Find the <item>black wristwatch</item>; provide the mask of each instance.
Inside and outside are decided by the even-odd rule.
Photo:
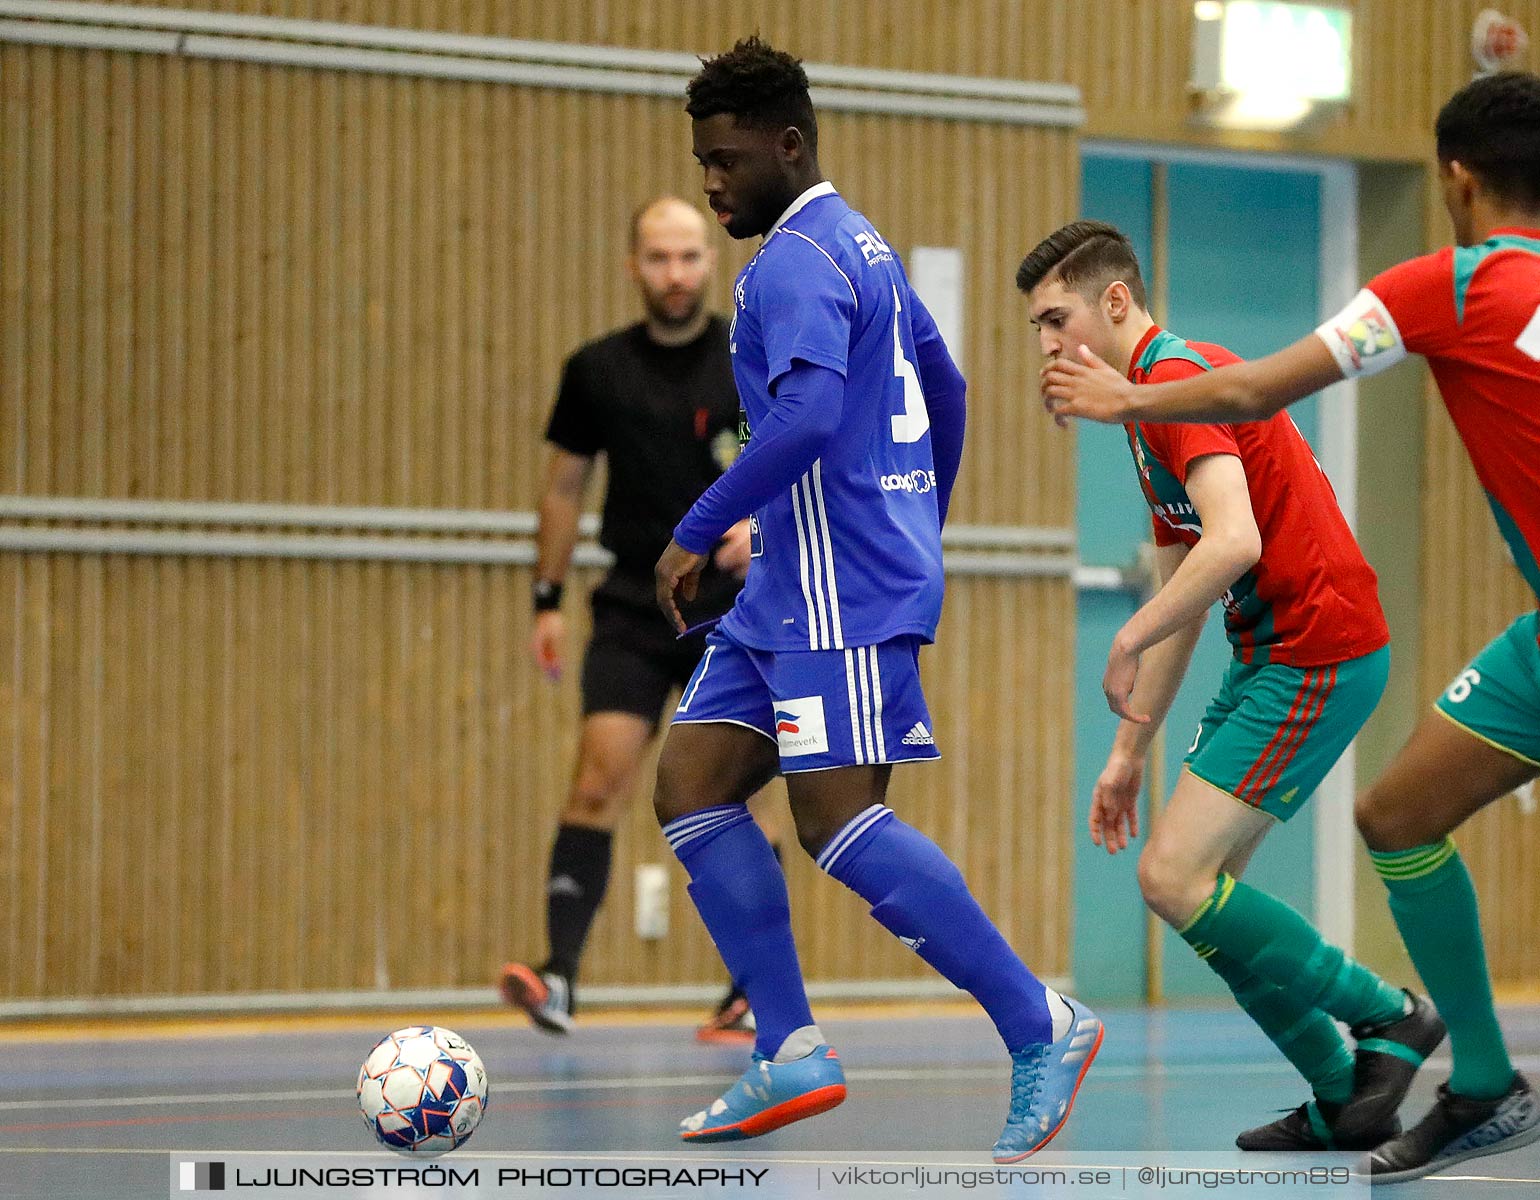
[[[532,583],[532,598],[534,612],[539,613],[560,610],[563,596],[563,584],[537,578]]]

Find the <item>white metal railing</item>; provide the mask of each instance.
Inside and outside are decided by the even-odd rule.
[[[526,566],[535,563],[538,516],[532,512],[272,504],[0,495],[0,552],[108,554],[411,562]],[[1138,585],[1122,569],[1079,564],[1074,530],[1048,527],[952,525],[943,534],[946,570],[955,575],[1013,578],[1069,578],[1082,590],[1127,590]],[[607,567],[613,558],[592,540],[598,532],[598,517],[586,513],[579,525],[584,538],[573,555],[577,566]]]
[[[700,68],[692,53],[490,37],[272,17],[58,0],[0,0],[0,41],[86,47],[343,70],[412,75],[629,94],[681,96],[684,82]],[[806,63],[815,104],[826,109],[1045,126],[1078,126],[1085,123],[1080,91],[1074,85]]]

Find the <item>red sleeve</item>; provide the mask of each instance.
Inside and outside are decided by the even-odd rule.
[[[1190,464],[1197,459],[1211,454],[1227,454],[1239,457],[1240,451],[1232,429],[1225,424],[1140,424],[1140,430],[1147,443],[1164,465],[1185,488]],[[1203,367],[1182,359],[1163,359],[1152,367],[1144,382],[1159,383],[1187,378],[1203,373]]]
[[[1394,321],[1402,343],[1409,352],[1427,356],[1446,347],[1453,332],[1457,329],[1452,248],[1447,247],[1434,253],[1408,260],[1379,274],[1365,285],[1382,303]]]
[[[1167,523],[1152,512],[1151,517],[1152,534],[1155,545],[1161,547],[1183,544],[1172,529]]]

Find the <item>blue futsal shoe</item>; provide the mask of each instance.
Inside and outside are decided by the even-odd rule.
[[[1090,1009],[1068,997],[1062,998],[1071,1011],[1071,1025],[1064,1037],[1052,1043],[1031,1045],[1012,1055],[1011,1098],[1007,1122],[993,1150],[993,1160],[1001,1165],[1018,1162],[1041,1150],[1064,1126],[1084,1077],[1101,1046],[1104,1033],[1103,1024]]]
[[[847,1096],[843,1072],[836,1052],[827,1045],[819,1045],[806,1057],[784,1063],[774,1063],[755,1053],[749,1067],[735,1084],[707,1108],[682,1121],[679,1128],[682,1141],[702,1143],[740,1140],[765,1134],[793,1122],[823,1113],[839,1105]]]

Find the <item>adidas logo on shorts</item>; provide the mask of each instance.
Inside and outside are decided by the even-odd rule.
[[[916,722],[901,740],[904,745],[920,746],[924,745],[931,746],[935,744],[934,737],[922,722]]]

